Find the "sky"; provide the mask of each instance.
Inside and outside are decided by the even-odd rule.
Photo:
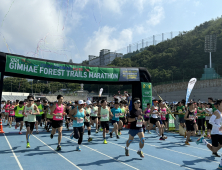
[[[74,63],[80,63],[84,60],[88,60],[88,55],[94,55],[98,56],[101,49],[109,49],[113,51],[126,53],[126,47],[135,42],[141,42],[141,40],[151,36],[165,34],[165,40],[171,31],[174,35],[180,31],[188,31],[206,21],[222,16],[221,8],[222,4],[222,0],[129,0],[39,0],[0,0],[0,51],[32,57],[67,62],[72,59]]]

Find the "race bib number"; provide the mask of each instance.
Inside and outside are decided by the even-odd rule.
[[[118,113],[116,113],[115,116],[115,118],[119,118],[120,114]]]
[[[103,119],[107,119],[109,117],[106,115],[102,115],[102,117]]]
[[[143,120],[137,120],[136,127],[142,127],[143,122],[141,121]]]
[[[22,114],[22,110],[19,110],[19,114]]]
[[[63,117],[59,116],[56,116],[57,119],[61,119]],[[59,114],[63,114],[61,113],[56,113]]]
[[[165,112],[164,114],[163,112],[162,117],[165,118],[166,116]]]
[[[194,119],[194,115],[189,115],[190,120],[191,119]]]
[[[90,116],[86,116],[86,118],[89,122],[90,119]]]
[[[182,113],[182,111],[183,110],[179,109],[178,113]]]
[[[42,112],[41,108],[40,110],[39,108],[39,112]]]
[[[83,123],[83,118],[77,118],[77,123]]]
[[[26,112],[26,115],[29,115],[30,113],[30,111],[28,109]]]
[[[10,114],[13,114],[13,111],[10,111]]]

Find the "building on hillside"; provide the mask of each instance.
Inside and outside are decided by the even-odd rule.
[[[89,65],[101,66],[105,66],[109,64],[111,64],[111,63],[115,58],[120,57],[121,57],[122,59],[123,55],[122,53],[110,52],[110,50],[106,49],[104,49],[100,51],[100,55],[98,56],[89,55]]]

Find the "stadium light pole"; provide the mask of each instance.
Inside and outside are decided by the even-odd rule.
[[[205,38],[205,52],[209,52],[209,60],[210,68],[212,68],[212,65],[211,52],[216,52],[217,39],[217,35],[215,34],[211,34],[213,35],[206,35]]]

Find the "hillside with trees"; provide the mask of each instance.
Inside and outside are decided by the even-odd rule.
[[[160,84],[164,82],[173,82],[185,80],[192,78],[192,77],[201,78],[204,71],[205,64],[209,66],[209,53],[204,52],[205,36],[211,34],[217,34],[217,51],[214,53],[212,53],[212,60],[213,66],[218,74],[222,76],[222,49],[220,48],[222,45],[222,18],[217,18],[217,19],[204,22],[190,31],[182,33],[171,40],[164,41],[154,46],[150,46],[145,48],[142,52],[134,52],[134,55],[126,54],[122,59],[116,58],[110,65],[117,66],[140,67],[145,67],[150,73],[152,77],[152,81],[154,84]]]

